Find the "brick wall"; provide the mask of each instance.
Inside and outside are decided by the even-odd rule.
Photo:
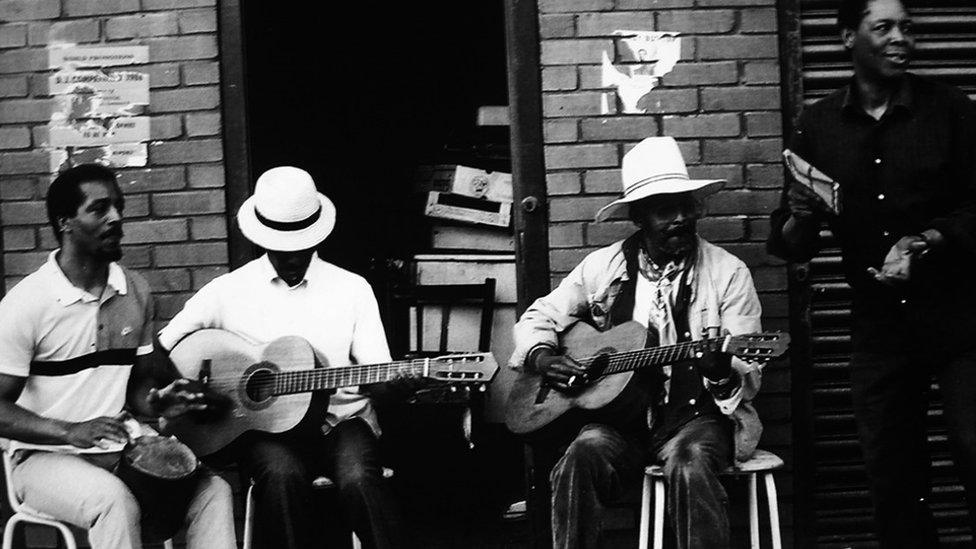
[[[727,187],[708,201],[708,216],[699,223],[701,235],[738,255],[750,266],[763,303],[765,328],[787,329],[786,271],[782,262],[765,254],[764,243],[768,230],[767,216],[777,203],[783,175],[780,163],[782,142],[776,0],[539,0],[545,153],[550,211],[550,258],[554,285],[590,251],[631,234],[633,226],[626,220],[593,223],[595,212],[620,194],[619,164],[624,153],[643,137],[668,134],[678,140],[692,177],[727,179]],[[644,100],[648,114],[622,114],[613,89],[601,87],[601,58],[604,51],[615,64],[630,62],[628,50],[614,40],[614,30],[681,32],[681,59]],[[767,427],[761,444],[790,461],[790,380],[786,364],[778,363],[766,368],[763,393],[757,405]],[[790,475],[779,479],[780,494],[791,495]],[[791,524],[788,506],[780,512],[786,525]],[[611,107],[608,115],[600,105],[603,100]]]
[[[6,289],[34,270],[57,244],[47,224],[43,197],[52,177],[48,169],[47,126],[53,102],[48,90],[47,45],[59,43],[86,45],[148,45],[150,63],[123,68],[149,73],[151,132],[147,167],[119,169],[119,183],[126,197],[124,253],[123,264],[141,271],[156,292],[158,320],[170,319],[194,291],[215,276],[227,271],[228,259],[221,125],[216,0],[0,0],[0,223],[3,229],[3,255]]]

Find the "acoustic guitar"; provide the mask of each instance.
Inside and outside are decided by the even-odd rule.
[[[383,382],[399,378],[424,378],[470,387],[484,387],[499,369],[492,353],[460,354],[376,364],[329,367],[317,358],[311,345],[301,337],[293,336],[279,338],[265,345],[255,346],[227,330],[205,329],[193,333],[179,342],[170,353],[171,359],[185,377],[198,379],[227,402],[213,413],[189,414],[161,423],[164,433],[174,435],[192,449],[196,455],[209,461],[222,461],[216,455],[248,431],[282,433],[305,426],[317,429],[321,425],[328,403],[329,391],[338,388]]]
[[[748,360],[763,361],[780,356],[785,352],[790,339],[788,334],[775,332],[720,337],[660,347],[641,348],[646,336],[646,328],[637,322],[627,322],[604,332],[598,331],[587,323],[578,322],[560,337],[565,353],[583,366],[589,367],[591,383],[574,391],[564,392],[558,391],[545,384],[541,375],[522,372],[515,380],[506,405],[506,425],[513,433],[540,438],[563,432],[571,426],[581,425],[591,413],[608,408],[621,396],[636,370],[672,364],[693,358],[695,354],[706,348],[731,354]]]

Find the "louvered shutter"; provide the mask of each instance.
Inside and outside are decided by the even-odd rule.
[[[800,425],[798,432],[807,440],[796,439],[798,484],[797,489],[797,526],[802,546],[833,547],[875,547],[870,500],[852,412],[849,381],[850,333],[850,289],[843,279],[839,251],[826,232],[828,246],[808,266],[792,267],[791,294],[795,326],[808,339],[800,345],[803,357],[795,367],[811,366],[808,373],[795,376],[794,388],[795,412]],[[976,4],[971,0],[932,0],[911,9],[918,48],[911,71],[955,85],[976,99]],[[793,113],[845,84],[851,75],[849,55],[840,42],[836,24],[836,0],[799,0],[791,6],[799,22],[785,43],[800,47],[790,54],[794,82]],[[971,542],[962,490],[952,472],[938,392],[934,390],[929,415],[933,489],[931,502],[942,541],[948,546],[967,546]]]

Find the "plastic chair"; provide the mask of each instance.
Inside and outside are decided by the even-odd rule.
[[[245,516],[243,542],[242,549],[251,549],[253,543],[254,509],[255,499],[253,494],[254,484],[253,479],[249,484],[246,496]],[[335,488],[335,483],[329,478],[324,476],[320,476],[312,481],[313,488],[319,490],[325,490]],[[363,545],[354,531],[351,533],[352,539],[352,549],[361,549]],[[394,477],[394,471],[389,468],[383,467],[382,474],[384,479],[388,479]]]
[[[769,512],[770,533],[773,549],[782,549],[776,489],[772,471],[783,467],[783,460],[772,453],[758,449],[749,461],[734,464],[721,474],[724,476],[749,477],[749,509],[751,549],[760,549],[760,540],[758,506],[757,474],[763,475]],[[654,494],[654,549],[661,549],[663,545],[664,505],[664,471],[661,465],[647,466],[644,477],[639,532],[639,549],[647,549],[652,483]]]
[[[66,549],[76,549],[77,545],[74,535],[70,528],[65,524],[44,513],[32,509],[18,500],[13,486],[11,473],[13,468],[10,453],[7,449],[2,449],[2,456],[5,482],[7,490],[8,501],[14,513],[7,522],[4,528],[2,544],[2,549],[11,549],[16,525],[22,522],[42,525],[55,528],[64,539]],[[172,540],[167,540],[163,542],[164,549],[173,549]]]

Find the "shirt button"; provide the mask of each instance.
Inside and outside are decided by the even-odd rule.
[[[874,161],[875,164],[881,164],[882,161],[881,158],[875,158]]]
[[[907,299],[903,299],[899,301],[901,302],[900,303],[904,305],[905,304],[907,304]]]
[[[890,232],[886,230],[882,233],[885,237],[890,236]]]
[[[689,402],[690,405],[695,405],[696,403],[696,399],[690,399]]]
[[[877,199],[879,200],[883,200],[885,199],[885,195],[882,193],[880,194],[878,194]]]

